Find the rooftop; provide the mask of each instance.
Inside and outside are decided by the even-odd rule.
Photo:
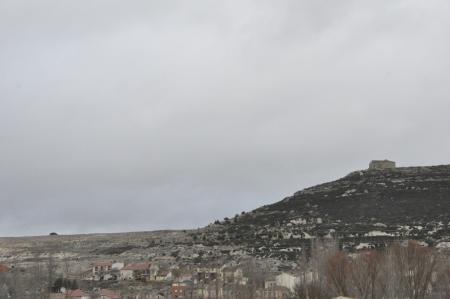
[[[98,261],[100,262],[96,262],[95,261],[94,266],[112,266],[112,262],[104,261]]]
[[[141,263],[133,263],[125,266],[122,270],[147,270],[151,267],[151,263],[149,262],[145,262]]]

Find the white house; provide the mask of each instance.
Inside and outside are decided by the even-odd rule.
[[[124,267],[124,268],[120,270],[120,279],[123,280],[130,280],[134,279],[134,270],[130,268],[126,267]]]
[[[112,263],[112,267],[111,265],[112,270],[120,270],[124,267],[124,263],[122,262],[116,262]]]
[[[66,298],[73,299],[90,299],[91,297],[83,291],[79,289],[75,290],[72,290],[68,291],[65,295]]]
[[[296,276],[292,274],[283,272],[275,277],[276,284],[279,286],[288,288],[289,290],[293,292],[295,288],[296,285],[300,283],[300,277]]]

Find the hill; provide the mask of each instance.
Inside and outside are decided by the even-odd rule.
[[[341,240],[342,246],[350,250],[368,247],[385,246],[391,239],[414,239],[425,242],[429,245],[444,247],[449,245],[450,227],[450,164],[441,166],[411,167],[363,170],[353,172],[343,178],[302,190],[276,203],[262,207],[220,224],[220,230],[226,242],[245,245],[249,251],[261,256],[278,256],[288,258],[295,256],[304,248],[309,246],[310,240],[319,237],[335,237]]]

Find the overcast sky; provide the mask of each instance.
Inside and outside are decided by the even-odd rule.
[[[0,236],[58,233],[106,232],[200,227],[215,220],[277,201],[305,187],[338,178],[354,170],[366,168],[371,159],[394,159],[400,166],[450,164],[450,2],[446,0],[306,1],[228,1],[0,0]]]

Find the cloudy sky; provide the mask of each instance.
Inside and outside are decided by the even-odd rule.
[[[402,165],[450,164],[450,2],[446,0],[385,0],[369,1],[349,0],[223,1],[21,0],[0,0],[0,236],[36,234],[103,232],[201,227],[212,221],[279,200],[302,188],[340,177],[353,170],[366,168],[370,159],[390,158]]]

